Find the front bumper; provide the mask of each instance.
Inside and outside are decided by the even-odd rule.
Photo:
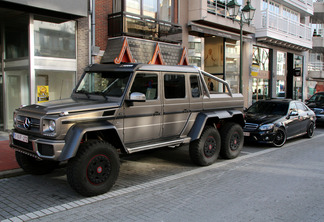
[[[255,142],[264,143],[271,143],[273,142],[275,137],[275,133],[272,131],[244,131],[244,137],[245,141]]]
[[[39,159],[58,160],[65,145],[65,140],[54,140],[38,138],[28,135],[26,135],[13,131],[9,133],[9,143],[10,147],[18,151],[34,157]]]

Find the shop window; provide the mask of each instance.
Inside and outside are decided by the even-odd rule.
[[[52,57],[63,58],[76,59],[76,25],[74,21],[70,21],[58,24],[54,23],[47,22],[35,20],[34,23],[34,29],[35,41],[34,39],[35,47],[35,53],[34,51],[35,56]]]
[[[202,38],[193,36],[190,35],[189,38],[188,56],[190,66],[191,65],[194,65],[201,68],[202,50]]]
[[[28,56],[28,32],[27,25],[25,26],[21,25],[17,25],[17,26],[14,25],[9,27],[5,27],[5,54],[6,54],[5,58],[8,59],[14,59]]]
[[[205,45],[204,49],[205,53],[204,58],[205,71],[206,71],[213,74],[223,74],[224,72],[224,39],[221,37],[207,37],[209,38],[205,38]]]
[[[36,97],[36,101],[39,102],[43,102],[53,100],[68,98],[71,96],[72,90],[74,88],[75,84],[75,72],[67,71],[56,71],[40,70],[36,70],[36,92],[37,90]]]
[[[258,47],[253,47],[253,57],[252,55],[253,64],[254,64],[258,65],[260,70],[265,71],[269,71],[269,49]]]
[[[228,39],[225,45],[225,66],[226,64],[225,70],[226,76],[225,74],[225,79],[230,85],[233,92],[234,93],[238,93],[239,91],[239,83],[240,63],[240,42],[238,41],[231,41],[230,43]]]

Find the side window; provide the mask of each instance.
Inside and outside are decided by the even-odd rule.
[[[164,75],[164,88],[165,98],[167,99],[184,98],[186,97],[185,90],[185,76],[183,75],[168,74]]]
[[[291,111],[297,112],[297,108],[295,103],[293,101],[290,105],[289,113],[293,112]]]
[[[192,97],[195,98],[199,98],[201,94],[200,86],[199,81],[199,77],[196,75],[191,75],[190,77],[191,93]]]
[[[301,103],[297,103],[297,106],[298,110],[304,111],[308,111],[307,107],[303,104]]]
[[[137,92],[142,93],[146,96],[146,100],[153,100],[157,99],[158,95],[158,78],[157,74],[143,73],[137,73],[136,76],[132,86],[131,89],[130,93]]]

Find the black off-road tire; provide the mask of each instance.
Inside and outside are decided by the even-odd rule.
[[[233,159],[237,157],[240,153],[243,147],[244,141],[243,129],[242,128],[239,124],[233,122],[229,122],[224,125],[221,130],[221,142],[222,140],[220,154],[222,158],[229,159]]]
[[[287,138],[286,131],[285,132],[284,128],[278,128],[275,134],[274,139],[272,145],[275,147],[282,147],[286,142]]]
[[[17,162],[19,165],[26,173],[36,175],[43,175],[51,172],[58,167],[59,163],[59,162],[56,161],[40,160],[17,151],[16,150],[15,154]]]
[[[314,134],[315,128],[315,123],[314,122],[310,122],[307,129],[305,136],[307,138],[312,138]]]
[[[104,141],[96,140],[92,140],[81,144],[77,153],[76,156],[68,161],[67,170],[67,178],[69,183],[71,187],[79,193],[84,196],[93,196],[105,193],[109,191],[115,183],[118,177],[120,166],[120,162],[119,157],[115,148],[111,144]]]
[[[190,157],[193,163],[194,163],[200,166],[207,166],[213,164],[218,158],[220,150],[221,142],[220,134],[219,134],[218,130],[213,127],[209,126],[207,126],[203,131],[199,139],[196,140],[190,143],[189,150]]]

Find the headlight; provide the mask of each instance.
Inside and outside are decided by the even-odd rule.
[[[48,129],[52,132],[54,132],[56,128],[56,124],[54,120],[50,120],[49,123],[49,128]]]
[[[273,129],[274,125],[275,124],[266,124],[261,126],[260,125],[259,130],[264,131]]]
[[[15,111],[13,114],[14,127],[16,125],[17,121],[17,113]]]

